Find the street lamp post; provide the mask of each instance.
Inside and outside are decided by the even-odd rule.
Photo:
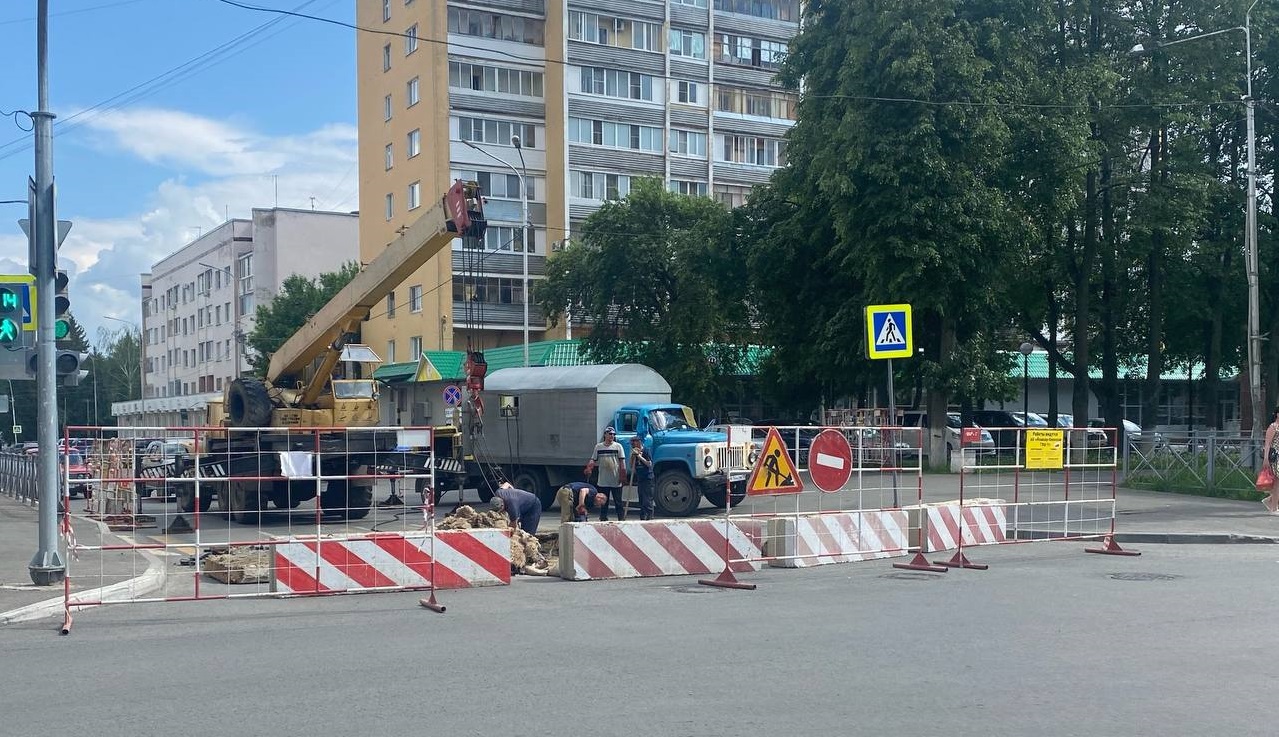
[[[1237,31],[1243,32],[1245,41],[1246,93],[1245,97],[1247,162],[1246,180],[1247,192],[1245,231],[1245,262],[1248,296],[1247,335],[1247,352],[1251,414],[1251,435],[1254,441],[1259,440],[1265,414],[1262,405],[1260,378],[1261,374],[1261,339],[1259,321],[1259,264],[1257,230],[1254,101],[1252,89],[1250,17],[1258,0],[1254,0],[1246,11],[1244,25],[1228,28],[1162,43],[1155,42],[1155,50],[1179,44]],[[1140,54],[1149,51],[1141,44],[1136,44],[1129,53]]]
[[[1023,356],[1023,426],[1029,427],[1029,422],[1028,397],[1029,393],[1028,362],[1029,357],[1033,351],[1033,345],[1028,342],[1023,342],[1019,347],[1019,351]]]
[[[521,212],[520,236],[523,250],[522,268],[523,310],[523,351],[524,367],[529,366],[529,336],[530,332],[528,303],[529,299],[529,267],[528,254],[529,246],[527,237],[528,217],[528,204],[525,180],[526,176],[526,167],[523,173],[507,162],[467,140],[462,140],[464,144],[511,170],[517,177],[519,181]],[[512,143],[519,153],[522,167],[524,163],[519,136],[512,136]]]

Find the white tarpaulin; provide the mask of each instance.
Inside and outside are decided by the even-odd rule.
[[[290,479],[305,478],[314,478],[313,465],[313,453],[304,451],[281,451],[279,455],[282,475]]]

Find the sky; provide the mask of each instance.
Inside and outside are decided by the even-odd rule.
[[[54,113],[53,168],[57,186],[57,217],[74,223],[58,254],[58,265],[70,273],[71,311],[96,346],[111,333],[140,325],[140,274],[228,217],[248,218],[252,207],[293,207],[351,211],[357,209],[355,31],[323,22],[242,9],[214,0],[49,0],[49,108]],[[0,118],[0,200],[22,200],[23,204],[0,204],[0,274],[28,274],[27,242],[16,221],[26,217],[26,181],[35,174],[30,119],[21,113]],[[0,113],[37,109],[35,0],[0,0]],[[247,4],[285,9],[354,23],[353,0],[248,0]]]

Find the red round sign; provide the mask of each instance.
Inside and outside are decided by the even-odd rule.
[[[828,428],[817,434],[810,446],[808,458],[808,471],[815,485],[824,492],[837,492],[849,481],[852,470],[852,450],[846,437],[839,431]]]

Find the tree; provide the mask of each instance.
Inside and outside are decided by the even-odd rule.
[[[638,362],[654,367],[668,380],[680,401],[707,408],[716,405],[722,378],[740,372],[750,320],[741,296],[746,281],[744,263],[723,248],[732,224],[727,208],[707,198],[669,193],[658,179],[636,179],[627,198],[607,202],[586,220],[572,246],[548,258],[546,279],[536,288],[535,300],[553,325],[570,305],[574,316],[584,318],[593,326],[581,345],[587,356],[598,362]]]
[[[268,304],[258,306],[255,316],[254,328],[247,338],[252,371],[259,376],[265,376],[272,354],[338,292],[360,272],[358,262],[348,262],[335,272],[325,272],[312,279],[294,273],[282,282],[280,291]]]

